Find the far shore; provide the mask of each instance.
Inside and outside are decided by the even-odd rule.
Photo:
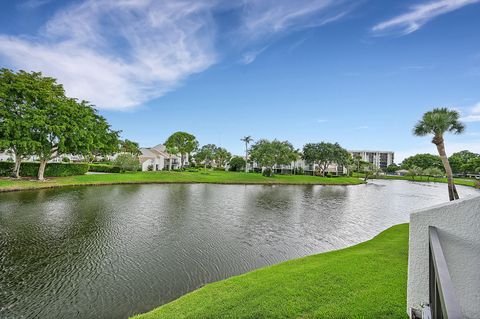
[[[165,171],[161,172],[149,172],[94,174],[64,177],[55,177],[47,178],[44,182],[37,181],[32,177],[27,177],[20,179],[4,178],[0,178],[0,192],[5,192],[51,188],[70,186],[93,186],[123,184],[178,184],[197,183],[220,184],[243,185],[357,185],[365,183],[360,179],[355,177],[323,177],[303,175],[276,175],[272,177],[265,177],[258,173],[231,172],[221,171],[200,171],[196,172],[182,171]]]

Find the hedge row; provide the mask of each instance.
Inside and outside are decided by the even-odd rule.
[[[44,176],[47,177],[71,176],[78,175],[83,175],[89,170],[89,165],[84,163],[48,163],[46,167]],[[21,162],[20,173],[21,176],[37,176],[40,164],[36,162]],[[14,162],[0,162],[0,176],[11,176],[14,168]]]
[[[120,171],[120,167],[106,164],[90,164],[89,169],[90,172],[95,172],[114,173],[119,173]]]

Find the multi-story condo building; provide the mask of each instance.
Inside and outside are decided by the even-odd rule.
[[[381,151],[361,150],[353,150],[349,151],[353,158],[358,156],[362,159],[360,160],[371,163],[382,169],[386,168],[390,165],[394,163],[394,152],[390,151]]]

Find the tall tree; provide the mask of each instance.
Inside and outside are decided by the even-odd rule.
[[[133,155],[137,155],[137,156],[141,154],[140,148],[138,143],[130,140],[129,139],[125,139],[125,140],[120,141],[120,151],[121,151],[125,153],[129,153]]]
[[[328,168],[331,164],[336,163],[337,165],[346,166],[351,159],[349,152],[343,148],[337,143],[332,143],[323,142],[319,143],[309,143],[303,146],[303,158],[306,162],[316,164],[319,168],[323,177],[325,175]]]
[[[295,149],[293,148],[292,144],[287,141],[279,141],[277,140],[269,141],[265,139],[261,139],[252,146],[250,150],[250,156],[251,160],[256,162],[266,170],[266,175],[270,177],[274,165],[286,165],[291,163],[294,156]]]
[[[35,143],[32,139],[32,109],[35,102],[36,93],[34,84],[36,79],[40,77],[40,73],[29,73],[22,71],[16,73],[6,69],[0,69],[0,149],[10,151],[14,154],[15,160],[15,165],[11,176],[18,179],[20,176],[19,172],[22,159],[26,158],[32,154]]]
[[[446,108],[436,108],[431,111],[425,113],[420,121],[414,127],[413,133],[418,136],[423,136],[431,134],[433,135],[432,143],[436,145],[440,157],[443,163],[447,177],[449,198],[452,201],[460,198],[459,196],[454,183],[452,171],[445,151],[444,134],[448,132],[456,134],[460,134],[464,132],[465,128],[464,124],[459,121],[460,116],[458,112],[454,110],[450,110]]]
[[[464,150],[459,152],[453,153],[449,158],[449,162],[452,168],[453,173],[471,173],[475,172],[475,166],[472,171],[472,164],[476,161],[474,160],[480,159],[480,154],[474,153],[467,150]]]
[[[198,148],[198,142],[194,135],[184,132],[175,132],[166,140],[165,145],[170,154],[181,154],[181,168],[185,167],[184,166],[186,156],[191,154],[194,150]]]
[[[229,162],[232,157],[231,153],[226,150],[225,148],[221,147],[217,147],[214,154],[214,159],[216,164],[220,167],[225,167],[225,165]]]
[[[204,168],[206,172],[207,166],[207,165],[211,165],[212,162],[214,158],[217,148],[214,144],[208,144],[203,146],[196,152],[195,157],[196,162],[204,164]]]
[[[245,168],[245,172],[248,173],[248,146],[252,141],[253,143],[253,138],[250,136],[244,136],[244,137],[240,139],[245,143],[245,161],[246,163]]]
[[[430,154],[426,153],[428,154],[418,154],[408,157],[404,159],[401,165],[403,169],[407,169],[407,170],[414,166],[424,169],[435,167],[442,169],[443,169],[443,163],[441,159],[438,155],[434,155]]]
[[[62,97],[54,97],[51,99],[46,99],[39,104],[34,119],[34,139],[38,145],[35,149],[35,154],[40,158],[40,165],[38,173],[38,180],[44,180],[44,173],[47,162],[63,154],[71,154],[89,156],[96,152],[102,154],[106,154],[110,152],[119,144],[118,139],[118,132],[111,130],[109,125],[103,117],[97,114],[97,111],[88,102],[84,101],[79,102],[74,99]]]

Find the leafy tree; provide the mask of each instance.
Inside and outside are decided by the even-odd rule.
[[[33,128],[35,129],[34,139],[38,145],[35,148],[35,154],[40,158],[40,165],[38,175],[38,180],[43,180],[45,168],[48,161],[57,157],[61,154],[69,154],[82,155],[85,157],[91,156],[93,152],[104,153],[113,149],[118,145],[118,132],[112,131],[104,118],[97,114],[96,110],[86,101],[78,102],[74,99],[57,96],[53,96],[52,100],[46,99],[37,105],[37,111],[35,115]]]
[[[443,164],[441,159],[439,156],[430,154],[417,154],[415,155],[404,159],[401,166],[403,166],[401,167],[408,170],[408,169],[415,166],[424,169],[430,168],[432,167],[443,168]]]
[[[364,181],[366,182],[369,178],[373,176],[377,176],[381,173],[383,172],[381,168],[372,163],[364,161],[360,161],[359,164],[360,170],[358,170],[364,174]]]
[[[306,162],[316,164],[319,168],[322,175],[325,177],[326,171],[331,164],[336,163],[337,165],[346,166],[351,160],[351,156],[349,152],[343,148],[337,143],[332,143],[322,142],[320,143],[310,143],[306,144],[303,148],[303,158]]]
[[[362,156],[361,156],[357,154],[353,156],[352,161],[354,169],[358,172],[361,170]]]
[[[440,169],[436,167],[430,167],[432,168],[428,168],[424,170],[423,171],[423,175],[425,175],[427,176],[427,180],[429,180],[430,177],[436,177],[441,176],[444,174],[443,170]]]
[[[394,163],[390,165],[386,168],[386,172],[390,173],[394,173],[401,168],[396,164]]]
[[[120,151],[125,153],[129,153],[137,156],[141,154],[140,148],[138,143],[127,139],[120,141]]]
[[[199,149],[195,155],[195,161],[200,164],[201,162],[202,164],[203,162],[205,171],[206,171],[207,165],[211,165],[212,162],[214,158],[217,148],[214,144],[208,144],[203,146]]]
[[[407,176],[411,176],[413,180],[414,180],[416,176],[420,176],[424,174],[424,170],[421,168],[417,166],[413,166],[409,168],[407,173],[406,174]]]
[[[0,151],[9,150],[14,154],[15,160],[15,165],[12,173],[12,177],[19,178],[20,166],[22,160],[32,154],[35,143],[32,139],[32,126],[33,116],[32,109],[35,104],[36,100],[37,91],[34,84],[41,77],[40,73],[29,73],[22,71],[16,73],[6,69],[0,69]]]
[[[476,167],[475,166],[475,161],[480,158],[480,154],[473,153],[467,150],[464,150],[459,152],[453,153],[449,158],[449,160],[453,173],[463,173],[463,174],[475,172]]]
[[[184,132],[175,132],[166,140],[165,145],[169,153],[174,154],[181,154],[181,168],[185,167],[184,166],[186,156],[191,154],[191,153],[198,148],[198,142],[194,135]]]
[[[431,134],[433,135],[432,143],[436,145],[439,154],[443,163],[447,177],[448,183],[448,190],[450,201],[460,199],[454,183],[452,171],[446,154],[443,135],[447,132],[458,134],[462,134],[466,127],[459,120],[460,116],[458,112],[454,110],[450,110],[446,108],[436,108],[431,111],[425,113],[420,121],[414,127],[413,133],[418,136],[423,136]]]
[[[214,154],[214,159],[217,166],[221,167],[225,167],[225,166],[231,158],[232,157],[231,153],[226,150],[226,149],[221,147],[217,147]]]
[[[264,168],[264,175],[269,176],[273,175],[273,169],[272,171],[274,165],[286,165],[291,163],[295,155],[294,156],[295,151],[291,143],[287,141],[279,141],[277,140],[269,141],[265,139],[261,139],[252,146],[250,150],[250,156],[251,160],[257,162],[260,166]]]
[[[253,143],[253,138],[250,136],[244,136],[244,137],[240,139],[245,143],[245,161],[247,164],[248,160],[248,146],[252,141]],[[248,172],[248,167],[249,166],[245,165],[245,172]]]
[[[135,172],[139,169],[140,163],[137,155],[135,155],[128,153],[123,153],[118,155],[114,161],[114,165],[119,167],[121,172],[131,171]]]
[[[246,164],[245,159],[241,158],[243,157],[236,156],[232,158],[231,159],[229,163],[229,170],[232,171],[242,171],[244,168]]]

